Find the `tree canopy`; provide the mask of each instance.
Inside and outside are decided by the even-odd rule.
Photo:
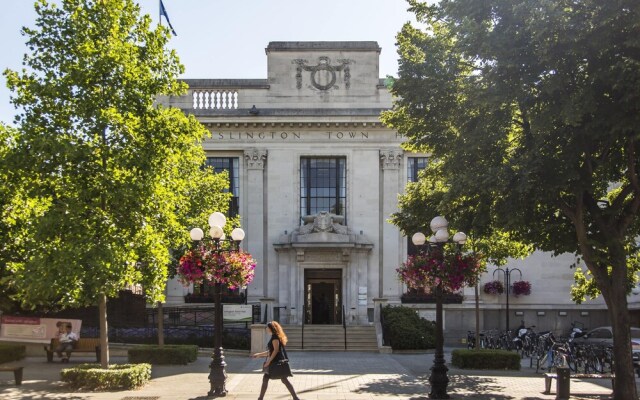
[[[169,33],[163,26],[152,28],[150,16],[141,16],[139,7],[131,0],[62,0],[58,5],[41,0],[35,4],[37,15],[35,27],[22,29],[28,48],[21,71],[5,70],[8,85],[13,92],[12,102],[17,109],[16,130],[4,130],[2,154],[2,175],[11,188],[19,188],[14,197],[3,203],[1,238],[5,247],[13,240],[20,245],[20,258],[2,255],[10,273],[3,281],[25,305],[59,304],[69,306],[96,304],[99,294],[114,295],[127,284],[142,284],[150,302],[162,299],[171,249],[189,242],[188,229],[197,219],[201,225],[206,223],[206,215],[214,210],[226,211],[231,194],[222,192],[228,187],[227,178],[203,167],[205,157],[200,143],[208,132],[193,116],[186,117],[179,109],[163,107],[156,102],[159,95],[183,95],[187,86],[177,79],[183,68],[175,52],[167,49]],[[10,230],[10,240],[4,235],[4,228]]]
[[[583,290],[588,282],[603,295],[613,324],[616,347],[616,400],[635,392],[630,353],[629,320],[625,290],[636,280],[639,225],[637,216],[640,205],[640,154],[638,150],[640,132],[640,3],[633,0],[600,1],[596,0],[442,0],[436,5],[408,0],[424,30],[406,24],[398,36],[400,60],[399,78],[391,89],[397,97],[393,110],[384,116],[385,123],[407,136],[407,148],[432,153],[449,198],[472,198],[491,199],[485,207],[494,227],[542,250],[556,253],[578,253],[594,280],[580,279]]]

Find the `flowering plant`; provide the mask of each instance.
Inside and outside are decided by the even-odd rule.
[[[218,251],[213,243],[201,243],[196,248],[187,250],[180,260],[177,271],[180,282],[186,285],[193,283],[223,284],[232,289],[247,286],[253,279],[256,265],[256,261],[252,258],[251,254],[242,251],[232,252]]]
[[[483,289],[484,293],[488,294],[497,295],[504,293],[504,286],[502,282],[498,280],[496,280],[489,282],[485,283]]]
[[[531,286],[530,282],[526,281],[515,281],[512,285],[512,291],[515,296],[524,295],[530,295],[531,291]]]
[[[479,259],[477,255],[453,253],[451,254],[444,254],[440,249],[435,249],[428,253],[420,253],[416,255],[409,256],[407,260],[397,271],[400,280],[410,288],[418,289],[419,288],[440,286],[446,292],[454,292],[466,285],[471,286],[475,285],[480,269]]]

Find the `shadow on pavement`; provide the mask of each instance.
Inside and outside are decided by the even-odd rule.
[[[356,393],[389,394],[387,395],[424,395],[428,390],[428,384],[424,381],[415,379],[415,377],[406,375],[403,375],[397,378],[381,379],[360,386],[355,392]]]

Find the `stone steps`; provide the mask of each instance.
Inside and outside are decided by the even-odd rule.
[[[302,346],[302,326],[288,326],[284,328],[289,340],[287,345],[287,349],[295,350],[314,351],[355,351],[378,352],[378,348],[375,327],[369,326],[347,326],[347,345],[345,350],[344,328],[340,325],[305,325],[304,330],[304,349]]]

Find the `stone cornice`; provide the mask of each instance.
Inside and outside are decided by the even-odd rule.
[[[375,129],[386,128],[381,122],[355,122],[351,121],[339,122],[297,122],[281,121],[259,122],[212,122],[200,121],[203,125],[209,128],[222,129],[251,128],[265,129],[272,128],[320,129],[339,128]]]

